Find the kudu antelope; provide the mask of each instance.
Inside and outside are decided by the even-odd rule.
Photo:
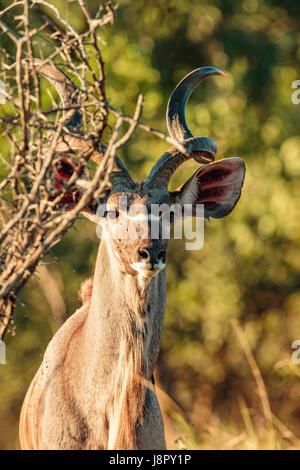
[[[185,119],[185,106],[190,95],[197,85],[212,75],[225,75],[216,68],[205,67],[193,71],[180,82],[171,95],[167,110],[167,124],[171,137],[183,145],[189,157],[173,146],[160,157],[143,183],[136,183],[120,159],[116,157],[114,170],[111,175],[111,187],[102,201],[107,209],[97,218],[107,236],[101,239],[93,278],[84,282],[81,289],[82,306],[65,322],[48,345],[42,362],[26,394],[20,417],[20,440],[22,449],[166,449],[163,421],[153,384],[153,372],[159,352],[166,297],[166,239],[151,237],[151,204],[191,204],[194,211],[197,204],[204,204],[204,218],[222,218],[230,213],[240,197],[245,171],[244,162],[238,158],[228,158],[213,163],[217,147],[210,138],[192,136]],[[135,203],[147,208],[147,232],[132,240],[128,234],[121,239],[114,236],[116,228],[128,221],[128,210]],[[52,65],[48,64],[40,67],[39,72],[57,88],[65,107],[76,93],[76,87],[61,71]],[[190,157],[203,164],[183,186],[172,192],[168,192],[168,183],[175,170]],[[87,143],[69,135],[60,145],[79,150]],[[146,214],[138,213],[130,219],[133,224],[139,224]],[[127,196],[128,207],[120,206],[120,196]],[[94,217],[94,208],[86,208],[86,216]],[[73,197],[65,200],[66,207]]]

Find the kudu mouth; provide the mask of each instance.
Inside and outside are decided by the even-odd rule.
[[[131,268],[139,275],[150,278],[156,276],[161,270],[165,268],[166,264],[166,248],[163,247],[160,240],[152,240],[146,244],[141,244],[135,252],[133,256],[132,261],[130,264]]]
[[[135,274],[139,277],[141,277],[147,279],[151,279],[157,276],[161,270],[162,271],[166,266],[166,262],[160,261],[158,263],[152,264],[147,262],[142,261],[138,262],[131,263],[131,267],[135,272]]]
[[[166,265],[167,264],[161,261],[155,264],[153,264],[141,261],[142,262],[137,262],[131,263],[131,266],[133,270],[135,270],[137,274],[142,275],[142,277],[151,278],[155,277],[161,270],[165,268]]]

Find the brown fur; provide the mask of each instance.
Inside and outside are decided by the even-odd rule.
[[[83,304],[90,301],[92,295],[93,281],[93,277],[91,277],[82,282],[79,293],[79,297],[81,300]]]
[[[122,332],[120,344],[120,348],[119,363],[116,370],[120,372],[115,374],[115,386],[117,393],[112,396],[113,400],[109,407],[112,412],[110,416],[110,421],[111,428],[115,434],[115,441],[111,448],[119,450],[128,450],[137,448],[136,441],[136,427],[143,424],[143,408],[145,395],[144,390],[144,381],[146,377],[148,367],[146,350],[147,346],[145,343],[147,323],[146,313],[147,297],[141,297],[133,281],[132,290],[128,296],[129,304],[128,315],[122,319]]]

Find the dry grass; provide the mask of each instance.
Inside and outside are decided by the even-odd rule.
[[[234,319],[232,326],[254,378],[253,394],[257,394],[260,402],[259,410],[249,410],[243,396],[238,396],[237,401],[240,412],[242,425],[238,422],[224,422],[217,416],[211,413],[209,419],[201,423],[201,416],[196,418],[200,425],[194,426],[179,407],[160,387],[156,385],[156,390],[163,414],[164,419],[167,444],[168,449],[208,450],[295,450],[300,448],[300,439],[282,422],[272,412],[268,394],[260,371],[250,347],[246,334],[238,322]],[[287,364],[276,364],[276,367],[281,367]]]

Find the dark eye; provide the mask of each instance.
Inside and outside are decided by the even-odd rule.
[[[107,219],[113,220],[119,217],[119,212],[116,210],[107,210],[104,215]]]

